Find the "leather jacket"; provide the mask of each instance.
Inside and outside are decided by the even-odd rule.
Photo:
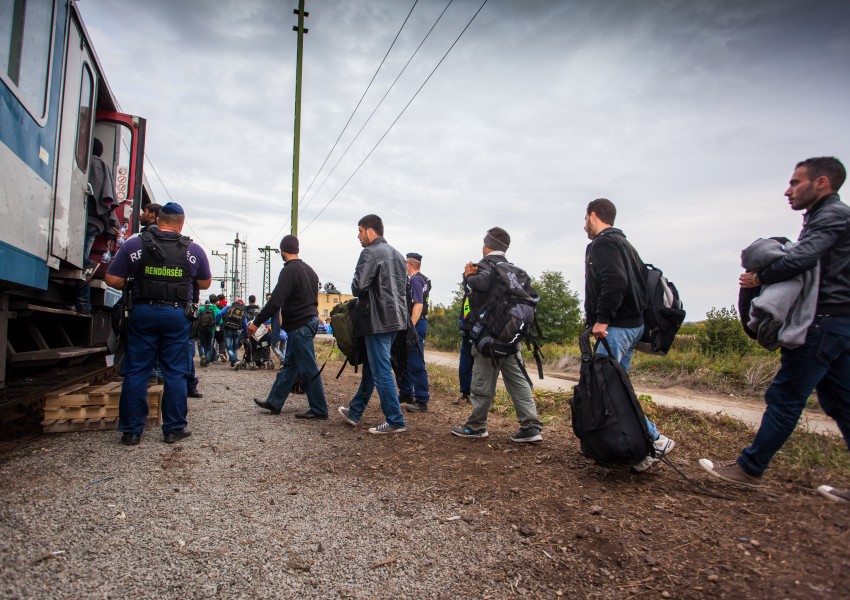
[[[837,194],[830,194],[821,199],[806,211],[803,222],[803,227],[797,242],[785,255],[757,274],[764,285],[787,280],[815,266],[820,260],[820,279],[816,314],[850,314],[850,207],[842,202]]]
[[[383,237],[379,237],[361,251],[352,282],[352,294],[358,298],[357,318],[354,324],[355,334],[359,336],[371,334],[394,332],[407,329],[409,321],[406,298],[407,274],[405,259],[399,252],[387,243]]]

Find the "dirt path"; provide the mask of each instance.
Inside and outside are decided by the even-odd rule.
[[[679,388],[670,388],[660,389],[637,385],[634,390],[639,394],[649,394],[656,403],[666,407],[691,409],[710,414],[723,414],[743,422],[753,427],[757,427],[761,420],[764,408],[763,402],[756,400],[751,400],[729,396],[711,396]],[[834,435],[840,435],[837,425],[833,420],[819,411],[806,409],[798,426],[805,430]],[[534,373],[530,372],[535,387],[553,391],[567,391],[578,382],[560,373],[552,372],[544,372],[544,379],[540,380]],[[457,354],[430,350],[425,351],[426,362],[457,368],[458,360]]]
[[[195,435],[175,445],[163,445],[159,431],[146,432],[140,446],[125,448],[110,431],[41,435],[8,445],[0,453],[0,597],[19,598],[480,598],[850,598],[850,509],[824,501],[811,490],[824,479],[814,471],[805,482],[772,471],[763,491],[733,491],[711,481],[694,465],[697,457],[708,454],[728,457],[749,434],[741,428],[720,439],[689,412],[661,413],[661,424],[679,443],[673,458],[688,476],[731,498],[727,500],[699,494],[666,465],[642,475],[600,468],[582,457],[567,420],[557,417],[548,422],[540,445],[515,445],[508,440],[516,421],[493,413],[488,440],[465,440],[449,435],[449,427],[464,421],[468,408],[436,394],[427,413],[408,415],[408,433],[376,437],[365,430],[382,420],[375,396],[359,428],[350,427],[333,411],[348,402],[359,380],[349,368],[339,380],[333,378],[339,365],[329,364],[323,377],[332,414],[326,422],[295,421],[293,413],[307,408],[304,396],[292,396],[279,417],[253,406],[252,397],[265,395],[276,373],[235,371],[217,365],[200,371],[204,399],[190,399],[189,421]]]

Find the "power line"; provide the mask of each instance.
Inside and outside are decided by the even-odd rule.
[[[340,141],[357,110],[361,104],[395,44],[419,0],[415,0],[410,10],[398,31],[379,65],[366,88],[344,126],[337,139],[310,183],[302,198],[306,197],[328,160]],[[287,225],[291,219],[291,216],[272,238],[268,243],[274,241]]]
[[[146,161],[153,171],[166,194],[171,202],[174,202],[173,198],[168,190],[159,174],[147,154],[146,152],[144,155]],[[212,251],[212,248],[203,242],[197,235],[194,229],[189,225],[188,221],[184,221],[184,225],[194,234],[193,241],[197,241],[200,245],[204,246],[207,250]]]
[[[437,64],[410,100],[404,107],[396,118],[363,160],[335,194],[308,224],[302,229],[302,233],[307,230],[339,195],[370,157],[405,112],[449,54],[486,4],[488,0],[484,0],[481,5]]]
[[[454,0],[450,0],[443,10],[397,76],[356,134],[328,173],[312,196],[303,206],[299,208],[299,212],[307,208],[339,165],[382,104],[396,84],[442,18]]]

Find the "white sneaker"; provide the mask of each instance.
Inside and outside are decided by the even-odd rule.
[[[358,426],[359,422],[354,420],[350,416],[349,409],[345,407],[338,407],[338,411],[342,416],[347,423],[353,426]]]
[[[675,442],[663,435],[659,435],[659,438],[652,443],[655,449],[656,456],[647,455],[642,461],[632,467],[632,470],[636,472],[644,472],[648,470],[661,460],[660,459],[670,453],[675,447]]]

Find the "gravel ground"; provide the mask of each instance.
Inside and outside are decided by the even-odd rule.
[[[487,593],[481,583],[472,584],[474,572],[507,554],[529,552],[521,540],[489,529],[485,519],[460,518],[457,503],[437,497],[424,485],[409,481],[403,468],[379,481],[360,476],[349,467],[360,460],[357,445],[384,445],[387,464],[393,464],[396,439],[378,438],[344,423],[334,411],[328,421],[306,422],[294,420],[291,413],[306,409],[305,396],[291,396],[281,416],[272,416],[254,406],[250,398],[265,395],[276,373],[235,371],[216,365],[201,372],[204,399],[190,399],[189,421],[194,436],[175,445],[162,444],[160,431],[147,431],[138,447],[120,446],[117,432],[88,432],[44,435],[15,446],[0,462],[0,596],[9,598],[186,597],[268,597],[435,598]],[[325,371],[331,410],[346,402],[357,380],[349,376],[344,386],[331,378]],[[363,420],[380,421],[376,396]]]
[[[850,509],[826,501],[812,491],[820,482],[846,486],[816,468],[771,472],[762,490],[733,490],[709,477],[695,465],[698,456],[732,457],[753,435],[747,428],[724,419],[657,408],[656,421],[678,442],[673,459],[691,479],[726,497],[705,495],[664,464],[645,474],[603,469],[581,456],[568,419],[557,415],[546,425],[543,444],[513,444],[507,439],[517,426],[509,411],[491,413],[489,439],[467,440],[449,435],[449,427],[464,421],[469,407],[451,405],[450,398],[435,393],[428,413],[407,416],[408,432],[392,436],[371,436],[365,429],[383,421],[375,395],[360,427],[348,426],[335,411],[350,400],[360,378],[350,368],[337,380],[338,364],[329,363],[323,375],[331,416],[327,421],[299,421],[292,414],[307,409],[305,396],[291,396],[281,416],[273,416],[253,404],[252,397],[264,397],[277,373],[270,371],[233,371],[219,364],[200,371],[203,399],[190,399],[189,423],[194,435],[174,445],[163,445],[160,431],[147,431],[138,447],[124,447],[115,431],[38,435],[0,446],[0,598],[505,598],[519,596],[542,598],[850,598]]]

